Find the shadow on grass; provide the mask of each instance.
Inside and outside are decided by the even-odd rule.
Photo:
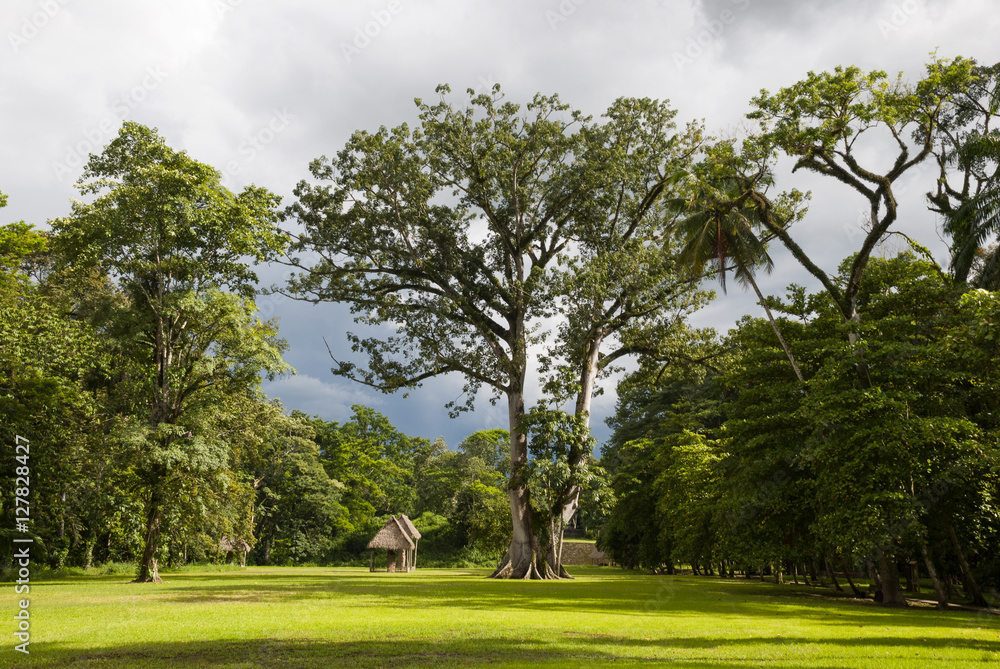
[[[231,640],[133,644],[93,651],[41,644],[32,652],[32,667],[73,666],[118,669],[200,666],[205,667],[238,667],[299,668],[341,666],[367,667],[504,665],[515,666],[554,663],[569,666],[589,666],[623,662],[668,663],[673,667],[695,668],[708,666],[731,669],[762,665],[762,653],[779,666],[795,660],[798,644],[820,649],[813,657],[820,662],[809,666],[823,669],[846,666],[858,657],[858,650],[847,652],[852,647],[884,649],[889,656],[911,655],[913,644],[894,638],[868,638],[856,641],[773,637],[768,638],[728,639],[699,637],[658,640],[641,640],[597,634],[567,633],[546,640],[526,639],[469,638],[431,642],[405,639],[337,643],[329,641],[262,639],[250,641]],[[920,653],[953,652],[958,648],[981,654],[1000,652],[1000,642],[940,638],[921,644]]]
[[[651,616],[687,613],[746,616],[774,619],[790,616],[836,625],[903,625],[913,627],[949,627],[974,622],[979,626],[1000,628],[1000,619],[985,613],[951,611],[942,613],[934,609],[890,609],[877,606],[870,600],[860,600],[824,593],[808,586],[762,584],[758,582],[710,580],[704,578],[630,575],[624,578],[583,578],[573,581],[546,582],[496,581],[485,579],[482,572],[424,572],[417,574],[371,574],[362,570],[316,570],[283,572],[251,571],[239,574],[178,574],[160,586],[133,586],[147,589],[149,596],[192,604],[236,602],[287,602],[329,599],[331,606],[348,607],[388,606],[404,610],[431,607],[486,610],[561,611],[601,614]]]

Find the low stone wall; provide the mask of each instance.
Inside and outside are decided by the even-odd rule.
[[[588,565],[592,564],[590,556],[595,547],[594,542],[564,542],[562,563],[565,565]]]

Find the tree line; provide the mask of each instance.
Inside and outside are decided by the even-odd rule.
[[[278,226],[277,196],[252,185],[237,195],[222,187],[218,171],[168,147],[156,131],[128,121],[102,154],[91,157],[78,187],[91,201],[74,203],[72,213],[42,232],[23,222],[0,227],[0,405],[6,486],[2,495],[3,536],[33,536],[39,561],[54,569],[118,561],[137,563],[136,581],[160,581],[159,566],[222,558],[235,547],[249,549],[251,562],[275,564],[356,560],[389,513],[410,513],[431,535],[424,557],[445,559],[464,549],[466,561],[496,560],[497,544],[510,535],[495,500],[504,498],[507,432],[487,431],[470,435],[454,452],[438,441],[403,435],[379,412],[357,405],[346,423],[330,422],[285,408],[263,395],[261,380],[290,372],[275,322],[260,320],[254,301],[258,291],[253,263],[275,259],[288,243]],[[30,519],[19,529],[13,499],[15,474],[28,482]],[[15,440],[31,443],[31,459],[20,466],[14,455]],[[4,565],[10,570],[12,551],[6,542]]]
[[[219,532],[263,540],[263,480],[251,464],[280,437],[310,471],[324,470],[334,489],[325,523],[335,525],[374,502],[348,493],[350,475],[336,471],[323,427],[261,401],[259,378],[287,372],[275,323],[260,322],[252,305],[257,281],[250,263],[281,262],[295,269],[288,283],[270,289],[311,303],[348,302],[362,330],[346,335],[356,356],[334,362],[334,373],[386,392],[415,389],[429,377],[456,373],[466,380],[463,396],[447,406],[454,412],[471,410],[481,388],[508,405],[508,459],[500,477],[474,477],[498,515],[496,489],[505,495],[511,535],[493,576],[504,578],[568,577],[561,563],[563,532],[585,502],[595,518],[613,509],[602,539],[622,561],[658,567],[683,558],[695,562],[762,559],[720,549],[730,538],[717,512],[729,484],[787,451],[774,474],[802,480],[799,534],[811,537],[811,558],[870,560],[884,602],[899,602],[896,562],[919,553],[928,571],[941,561],[941,537],[947,535],[971,579],[995,515],[995,466],[959,476],[971,448],[988,464],[996,461],[996,432],[990,420],[990,301],[997,286],[996,146],[997,66],[934,58],[916,83],[852,67],[817,74],[751,101],[751,130],[741,137],[712,138],[700,122],[678,127],[669,102],[620,98],[598,120],[540,93],[523,107],[506,99],[499,86],[457,105],[444,85],[436,102],[416,101],[419,122],[356,132],[333,158],[317,158],[282,212],[274,195],[253,185],[236,195],[221,187],[217,171],[167,147],[155,131],[130,122],[100,156],[91,156],[79,186],[93,201],[79,203],[44,236],[23,225],[4,228],[11,250],[5,264],[11,323],[30,323],[50,312],[49,326],[80,343],[32,357],[31,330],[12,328],[10,376],[62,374],[65,395],[37,391],[38,401],[67,401],[51,409],[70,425],[62,434],[31,413],[39,438],[55,438],[60,452],[77,448],[89,479],[107,487],[80,496],[100,505],[118,488],[137,491],[130,514],[143,540],[139,580],[155,579],[163,529],[219,509]],[[824,268],[797,240],[809,224],[808,192],[775,192],[781,156],[846,190],[867,212],[855,252],[838,268]],[[921,244],[898,229],[900,184],[928,163],[939,173],[924,201],[940,216],[951,243],[951,263],[942,271]],[[731,277],[754,290],[767,318],[766,338],[747,320],[726,338],[690,326],[687,317],[712,298],[702,280]],[[640,360],[641,373],[626,377],[607,471],[594,459],[589,427],[592,399],[627,357]],[[754,276],[773,267],[769,247],[779,243],[823,288],[814,296],[795,286],[785,301],[762,295]],[[957,516],[931,524],[927,488],[939,505],[967,479],[976,480],[963,502],[979,509],[974,537]],[[664,500],[674,510],[671,527],[629,544],[613,539],[615,527],[641,527]],[[460,457],[423,446],[401,456],[391,448],[368,456],[379,463],[403,456],[414,474],[431,459]],[[935,278],[941,285],[937,311],[915,310],[900,295]],[[545,397],[534,409],[524,401],[531,359],[539,360]],[[868,523],[851,525],[856,537],[828,543],[855,502]],[[891,473],[861,465],[877,455],[891,469],[902,452],[925,458]],[[678,521],[687,531],[706,524],[721,534],[673,540]],[[662,392],[681,398],[654,416],[644,402]],[[807,553],[772,553],[770,563],[798,567]],[[798,540],[784,529],[756,527],[773,543]],[[659,543],[659,562],[621,552]],[[889,260],[879,253],[893,239],[912,254]],[[120,476],[104,476],[118,450],[129,455]],[[3,397],[14,407],[27,394],[11,381]],[[651,483],[672,477],[684,484],[660,489]],[[282,426],[260,432],[264,413]],[[780,348],[782,365],[760,357]],[[644,493],[657,495],[637,503],[630,484]],[[395,492],[431,484],[415,478]],[[684,541],[715,547],[700,554]],[[642,415],[646,432],[627,426]],[[367,326],[392,324],[391,336]],[[77,494],[68,485],[51,500]]]

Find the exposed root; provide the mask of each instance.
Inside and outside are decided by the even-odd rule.
[[[498,566],[489,578],[500,579],[535,580],[558,580],[563,577],[572,578],[560,567],[561,576],[554,571],[546,564],[540,569],[534,555],[522,558],[516,563],[510,560],[509,550]]]

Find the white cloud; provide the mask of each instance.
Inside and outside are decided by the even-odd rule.
[[[343,422],[351,419],[351,405],[360,404],[378,409],[383,403],[379,396],[363,391],[361,386],[344,383],[335,383],[305,374],[292,376],[264,384],[264,389],[269,397],[281,400],[282,404],[287,410],[296,409],[310,415],[316,415],[325,419]]]
[[[882,2],[805,3],[792,0],[702,0],[692,3],[641,0],[631,3],[572,0],[513,0],[503,3],[402,0],[391,20],[369,30],[369,43],[348,62],[341,47],[389,9],[389,0],[343,3],[297,0],[279,3],[259,0],[177,0],[168,4],[117,0],[8,0],[0,5],[0,88],[6,132],[0,146],[0,189],[10,195],[10,206],[0,212],[0,223],[22,219],[38,224],[67,213],[77,171],[61,179],[54,168],[79,148],[102,142],[102,126],[128,117],[157,127],[171,145],[221,169],[234,160],[240,171],[231,178],[236,188],[253,181],[288,198],[312,158],[336,153],[354,130],[416,121],[413,97],[433,98],[435,85],[449,82],[460,97],[466,88],[499,81],[511,100],[526,101],[536,92],[558,93],[563,100],[597,117],[620,95],[671,99],[682,120],[705,118],[710,129],[719,133],[740,123],[754,93],[791,84],[809,71],[850,64],[919,76],[931,50],[943,57],[967,55],[989,64],[1000,60],[1000,16],[991,0],[889,0]],[[270,306],[291,346],[287,357],[305,374],[276,385],[287,406],[331,416],[356,401],[375,403],[404,431],[455,440],[506,415],[482,402],[482,413],[451,422],[442,407],[461,387],[456,378],[430,384],[407,400],[377,395],[328,375],[330,363],[322,338],[345,354],[343,332],[354,327],[344,308],[273,302]],[[859,204],[836,185],[784,172],[779,175],[780,190],[804,183],[816,192],[809,217],[796,227],[795,237],[833,270],[850,249],[850,232]],[[934,221],[917,196],[927,188],[917,180],[901,225],[938,250]],[[756,312],[751,299],[734,289],[697,319],[725,330],[741,312]],[[778,295],[789,282],[812,283],[787,255],[775,249],[776,269],[763,288]],[[277,109],[294,116],[287,127],[252,153],[244,144],[267,128]],[[701,52],[682,68],[673,57],[701,39]],[[613,407],[612,393],[595,403],[595,427]],[[287,272],[278,267],[262,273],[276,277]],[[43,21],[37,14],[58,6]],[[150,79],[150,68],[166,75]]]

